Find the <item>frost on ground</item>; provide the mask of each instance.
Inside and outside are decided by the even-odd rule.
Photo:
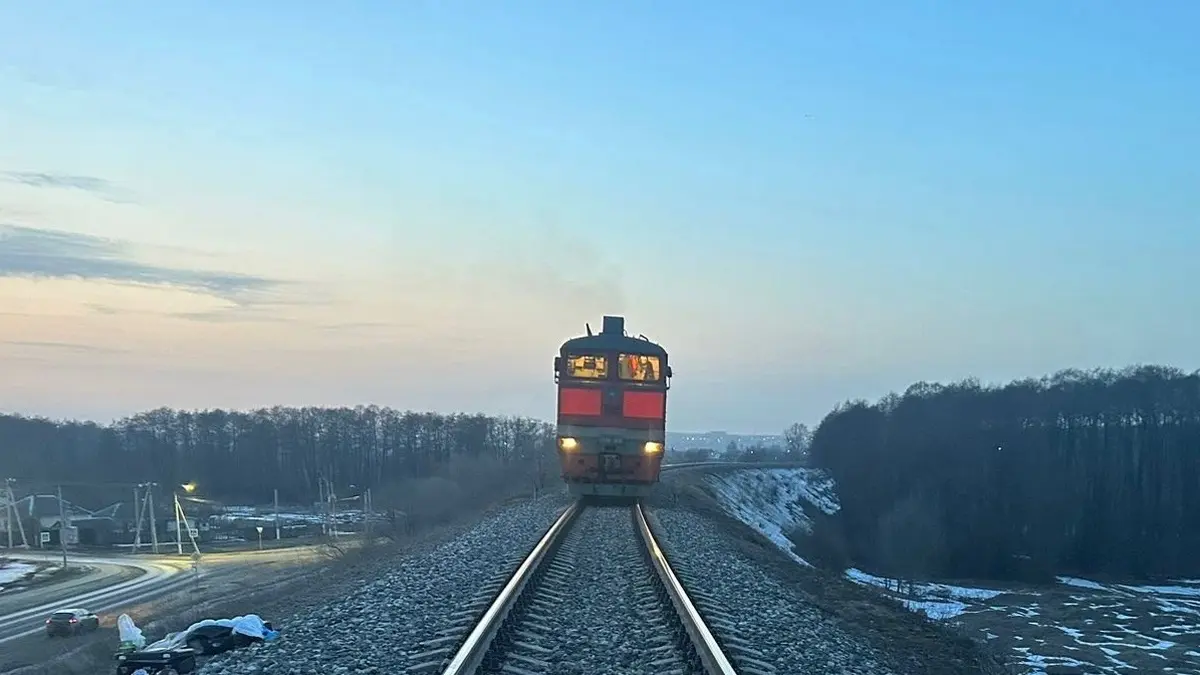
[[[792,543],[786,535],[796,529],[811,533],[812,525],[809,513],[813,508],[831,516],[840,509],[832,479],[819,470],[801,468],[773,469],[753,469],[710,474],[705,477],[706,486],[727,513],[760,532],[796,561],[807,566],[808,562],[794,553]]]
[[[418,644],[450,626],[450,616],[468,602],[484,579],[494,575],[498,569],[514,569],[566,505],[566,498],[557,496],[510,506],[481,521],[466,533],[427,552],[403,558],[386,575],[365,581],[333,604],[307,609],[293,617],[280,617],[281,640],[217,656],[198,670],[203,675],[265,673],[305,675],[402,673],[410,664],[411,658],[422,651]]]

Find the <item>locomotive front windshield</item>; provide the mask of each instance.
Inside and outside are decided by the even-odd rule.
[[[608,360],[606,356],[600,355],[569,355],[566,360],[566,375],[573,378],[590,379],[608,379]]]
[[[627,382],[652,383],[662,382],[664,376],[661,356],[640,354],[619,353],[606,355],[602,354],[569,354],[564,361],[564,374],[567,378],[587,380],[610,380],[610,365],[615,359],[616,369],[616,379]]]
[[[630,354],[620,354],[618,358],[619,365],[618,370],[618,377],[622,380],[645,382],[656,382],[660,380],[662,375],[661,362],[659,356],[653,356]]]

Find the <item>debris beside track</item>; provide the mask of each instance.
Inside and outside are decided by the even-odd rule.
[[[365,581],[338,600],[301,610],[294,616],[280,619],[287,628],[287,639],[213,657],[199,669],[200,675],[243,675],[267,673],[286,673],[295,675],[340,673],[363,674],[403,673],[421,649],[419,643],[449,626],[453,612],[468,601],[481,582],[501,569],[512,571],[567,503],[565,496],[553,495],[534,502],[530,501],[505,507],[484,518],[459,537],[400,560],[376,578]]]

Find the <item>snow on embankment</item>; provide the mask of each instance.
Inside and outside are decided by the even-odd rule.
[[[17,582],[36,572],[36,566],[22,563],[11,562],[9,563],[0,563],[0,590],[3,590],[6,584],[12,584]]]
[[[706,477],[706,484],[726,512],[764,535],[797,562],[807,566],[811,565],[795,553],[787,534],[798,530],[811,534],[813,509],[832,516],[840,509],[834,481],[823,472],[815,469],[789,468],[785,469],[751,469],[712,474]],[[903,583],[874,576],[854,568],[844,572],[847,578],[855,583],[876,587],[911,610],[937,620],[946,620],[956,617],[968,608],[966,603],[985,601],[1000,595],[1001,591],[928,583]]]
[[[720,505],[726,512],[764,535],[800,564],[808,566],[807,562],[792,551],[793,544],[785,534],[798,528],[805,532],[812,532],[812,524],[809,514],[813,508],[831,516],[840,509],[833,480],[820,470],[800,468],[772,469],[751,469],[707,475],[705,481]]]

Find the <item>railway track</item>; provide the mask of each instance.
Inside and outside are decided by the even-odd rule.
[[[733,675],[737,672],[657,545],[641,507],[596,507],[575,503],[561,515],[510,577],[485,580],[475,600],[459,610],[453,627],[423,643],[409,672],[448,675],[576,675],[599,673],[630,675]]]

